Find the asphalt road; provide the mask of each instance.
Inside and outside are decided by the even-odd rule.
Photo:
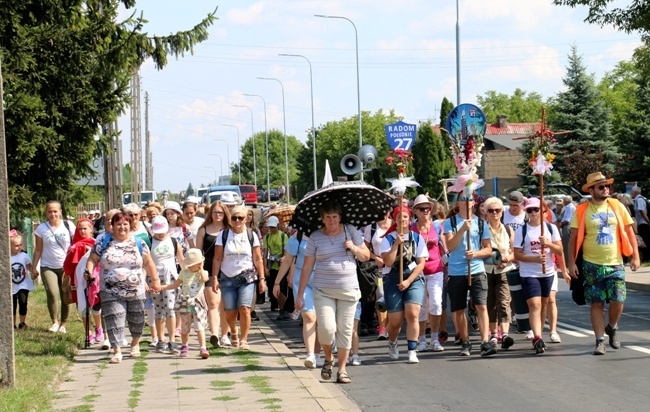
[[[523,334],[513,334],[516,342],[511,349],[485,359],[479,356],[479,338],[475,332],[472,337],[473,346],[472,357],[458,357],[459,347],[447,342],[444,353],[427,352],[419,354],[420,364],[412,365],[406,363],[406,343],[403,332],[399,341],[401,357],[397,362],[388,358],[386,341],[376,341],[374,336],[360,338],[362,366],[348,368],[353,380],[351,385],[338,385],[362,410],[377,411],[475,411],[479,410],[522,411],[644,410],[650,398],[647,385],[650,366],[650,294],[629,290],[624,315],[618,327],[622,348],[617,351],[608,347],[606,356],[592,356],[595,341],[590,325],[588,308],[575,306],[566,287],[562,283],[558,296],[560,345],[548,343],[548,330],[544,335],[549,347],[547,352],[537,356]],[[298,321],[274,321],[274,325],[288,336],[287,345],[301,358],[305,355]],[[266,312],[270,319],[276,319],[275,313]],[[449,325],[450,335],[454,326]]]

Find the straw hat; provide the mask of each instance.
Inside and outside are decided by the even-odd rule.
[[[598,184],[605,184],[610,185],[614,182],[614,178],[608,179],[600,172],[596,172],[588,175],[586,183],[582,187],[582,192],[588,192],[588,189]]]
[[[196,248],[190,248],[186,253],[184,257],[183,263],[186,268],[195,265],[199,263],[203,263],[205,259],[203,255],[201,250]]]
[[[433,203],[429,200],[427,196],[423,194],[419,194],[414,200],[413,204],[413,208],[415,208],[419,205],[424,203],[428,204],[432,209],[433,207]]]

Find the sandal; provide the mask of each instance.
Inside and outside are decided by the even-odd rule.
[[[139,345],[137,345],[132,347],[131,348],[130,353],[130,357],[135,358],[137,358],[141,356],[140,348]]]
[[[250,350],[250,348],[247,342],[248,341],[241,341],[239,345],[239,349],[242,350],[246,350],[246,351]]]
[[[322,379],[327,381],[331,380],[332,376],[332,360],[325,360],[322,368],[321,369],[321,377]]]
[[[121,352],[119,353],[115,353],[110,360],[109,363],[113,364],[117,364],[122,362],[123,356]]]
[[[337,377],[336,382],[342,384],[348,384],[352,382],[350,377],[348,373],[346,371],[342,371],[337,373]]]

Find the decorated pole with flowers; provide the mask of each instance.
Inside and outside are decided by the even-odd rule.
[[[405,177],[408,166],[413,161],[413,156],[409,151],[398,148],[390,151],[385,161],[387,165],[392,166],[398,174],[398,178],[390,178],[386,180],[391,184],[390,190],[396,195],[401,215],[403,204],[403,199],[407,188],[420,186],[417,182],[413,181],[413,177]],[[402,244],[399,249],[399,283],[403,282],[403,253],[404,253]],[[397,227],[398,234],[402,235],[402,226],[398,224]]]
[[[474,191],[482,187],[484,183],[477,174],[482,158],[482,149],[484,145],[484,136],[486,125],[485,115],[477,106],[470,104],[461,104],[451,111],[446,120],[446,131],[449,136],[452,153],[458,173],[456,183],[448,189],[461,193],[465,199],[465,206],[468,218],[470,217],[469,199]],[[468,283],[471,287],[471,261],[467,261]],[[470,231],[467,231],[467,252],[471,249]]]

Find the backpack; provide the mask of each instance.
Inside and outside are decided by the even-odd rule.
[[[522,226],[522,241],[520,247],[523,249],[527,232],[527,228],[528,224],[527,223]],[[545,222],[549,233],[552,234],[552,224],[547,222]]]
[[[248,239],[252,250],[254,243],[253,235],[254,235],[252,230],[247,228]],[[230,229],[224,229],[222,232],[222,246],[225,246]]]
[[[478,217],[479,233],[479,241],[481,241],[483,236],[485,226],[486,222]],[[452,229],[453,233],[457,233],[457,220],[456,215],[452,215],[450,219],[451,219],[452,223]]]
[[[109,244],[113,237],[111,233],[107,234],[106,234],[102,241],[102,242],[99,256],[100,260]],[[144,241],[140,238],[138,236],[134,236],[134,238],[140,254],[142,255]]]

